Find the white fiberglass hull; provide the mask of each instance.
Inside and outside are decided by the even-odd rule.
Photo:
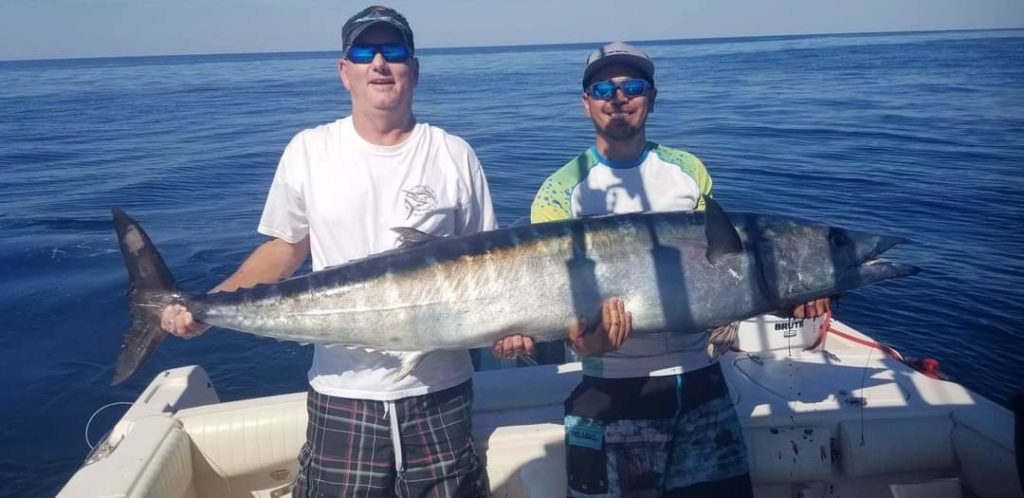
[[[876,347],[871,339],[833,320],[830,334],[817,336],[818,321],[802,323],[760,316],[743,324],[739,348],[757,353],[734,352],[723,357],[722,364],[745,429],[755,493],[759,498],[810,496],[942,496],[1021,497],[1013,453],[1013,415],[1008,410],[954,383],[927,377]],[[159,375],[109,435],[102,448],[72,477],[59,496],[235,497],[286,496],[296,470],[295,458],[303,442],[306,419],[304,392],[221,404],[201,367],[183,367]],[[561,403],[579,379],[579,364],[482,371],[475,376],[474,436],[486,463],[493,497],[563,497],[565,485]]]

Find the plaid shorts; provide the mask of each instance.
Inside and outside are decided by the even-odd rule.
[[[663,497],[753,497],[747,451],[738,417],[729,395],[720,366],[717,364],[681,375],[643,378],[607,379],[586,376],[566,401],[565,422],[568,496],[574,498]]]
[[[472,381],[439,392],[387,402],[333,397],[309,390],[307,400],[309,419],[306,442],[299,455],[299,471],[293,492],[293,497],[484,497],[487,493],[486,475],[473,446],[471,426]],[[394,428],[399,436],[393,439]]]

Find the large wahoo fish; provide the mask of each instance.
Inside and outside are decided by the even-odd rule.
[[[177,302],[188,308],[196,319],[207,324],[290,341],[339,343],[367,348],[423,352],[491,346],[495,340],[512,333],[523,333],[543,342],[565,338],[569,324],[580,318],[596,324],[603,299],[619,295],[633,315],[635,334],[669,331],[693,334],[729,322],[791,307],[804,302],[888,279],[917,273],[918,268],[877,259],[880,254],[906,239],[872,235],[785,218],[747,214],[727,215],[708,197],[706,213],[670,212],[599,217],[514,227],[460,237],[436,238],[411,229],[395,229],[410,245],[303,276],[232,292],[193,294],[181,292],[143,228],[116,207],[113,211],[115,225],[130,280],[129,295],[132,320],[119,355],[114,384],[131,376],[167,334],[159,327],[162,307]],[[411,354],[401,373],[406,375],[423,356]]]

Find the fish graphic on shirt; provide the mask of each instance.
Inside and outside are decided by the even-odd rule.
[[[405,197],[404,201],[407,212],[407,219],[411,218],[413,214],[423,214],[436,207],[437,201],[437,195],[428,186],[420,185],[407,190],[403,190]]]

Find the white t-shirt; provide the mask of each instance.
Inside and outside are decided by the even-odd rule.
[[[410,227],[437,236],[463,235],[497,228],[485,175],[472,148],[464,140],[424,123],[417,124],[409,137],[399,145],[379,146],[368,143],[357,134],[351,116],[319,127],[302,131],[291,140],[281,157],[258,228],[259,232],[294,244],[308,235],[314,271],[398,247],[398,236],[391,227]],[[316,391],[333,396],[379,400],[392,400],[441,390],[460,384],[472,376],[472,366],[467,351],[440,351],[429,354],[411,374],[397,383],[393,377],[406,353],[355,348],[333,344],[316,344],[308,381]]]

